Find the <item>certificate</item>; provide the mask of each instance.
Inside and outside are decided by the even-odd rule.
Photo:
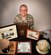
[[[31,53],[31,42],[30,41],[28,42],[18,42],[17,51],[17,53]]]

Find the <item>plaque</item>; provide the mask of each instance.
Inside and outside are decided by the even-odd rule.
[[[27,24],[18,24],[17,27],[18,31],[18,35],[21,36],[26,36]]]

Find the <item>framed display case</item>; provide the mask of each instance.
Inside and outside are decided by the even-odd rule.
[[[27,32],[26,37],[31,39],[38,40],[40,35],[40,32],[36,31],[34,31],[27,29]]]
[[[24,41],[20,42],[20,40],[17,44],[17,53],[30,53],[31,55],[32,51],[31,41],[27,41],[23,42]]]
[[[15,38],[17,38],[18,37],[17,32],[16,25],[14,24],[6,26],[3,27],[0,27],[0,39],[10,39],[8,40]]]

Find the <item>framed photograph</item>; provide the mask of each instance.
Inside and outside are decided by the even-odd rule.
[[[3,27],[0,27],[0,39],[10,39],[8,40],[15,38],[17,38],[18,37],[17,32],[16,25],[14,24],[6,26]]]
[[[27,33],[26,37],[31,39],[38,40],[40,35],[40,32],[36,31],[34,31],[27,29]]]
[[[32,53],[31,42],[32,41],[27,41],[25,42],[18,42],[17,45],[17,53]]]

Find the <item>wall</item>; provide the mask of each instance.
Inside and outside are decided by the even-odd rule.
[[[13,24],[14,20],[14,18],[19,12],[19,6],[22,4],[26,4],[27,5],[29,10],[28,13],[30,13],[34,18],[34,27],[35,29],[40,31],[48,29],[51,29],[51,23],[50,25],[51,21],[51,14],[50,16],[51,12],[51,0],[0,0],[0,26],[5,26],[6,25]]]

